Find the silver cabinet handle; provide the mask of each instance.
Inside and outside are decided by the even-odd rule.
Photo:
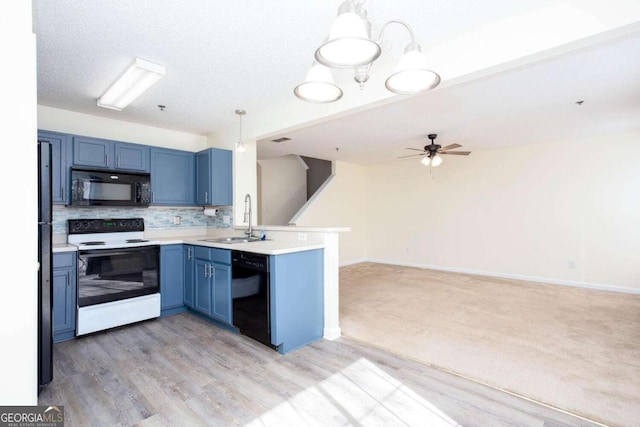
[[[67,273],[67,286],[68,288],[71,284],[71,278],[69,270]]]
[[[208,201],[208,192],[205,192],[205,203],[209,202]]]
[[[192,248],[188,248],[188,259],[190,260],[192,256]]]
[[[105,158],[106,166],[109,166],[109,154],[105,154]]]
[[[209,264],[205,264],[205,277],[209,277],[209,268],[210,268]]]
[[[155,192],[152,192],[152,198],[151,196],[152,202],[153,204],[155,201]]]

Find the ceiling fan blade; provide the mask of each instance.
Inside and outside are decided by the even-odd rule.
[[[462,147],[462,145],[454,143],[455,144],[451,144],[444,147],[442,147],[439,149],[444,151],[453,149]]]
[[[453,151],[443,152],[439,151],[439,154],[446,155],[468,155],[472,152],[468,151]]]
[[[421,151],[421,152],[425,150],[422,149],[408,148],[405,148],[409,150]]]
[[[422,156],[426,154],[427,153],[422,153],[418,154],[415,154],[404,156],[397,157],[398,159],[403,158],[409,157]]]

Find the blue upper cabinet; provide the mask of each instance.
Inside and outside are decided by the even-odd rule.
[[[204,206],[210,205],[221,206],[229,206],[233,204],[232,151],[223,149],[212,148],[196,153],[196,204]]]
[[[195,205],[195,153],[185,151],[170,149],[152,147],[150,151],[151,167],[152,201],[152,205],[169,205],[174,206],[191,205]]]
[[[136,171],[149,172],[149,159],[150,147],[145,145],[121,142],[89,137],[73,136],[73,158],[72,162],[73,166],[77,166],[103,168]]]
[[[119,142],[115,142],[114,146],[115,162],[114,169],[122,169],[140,171],[149,172],[150,154],[150,147],[145,145]]]
[[[38,133],[38,140],[51,143],[52,159],[52,200],[53,204],[67,204],[69,200],[69,166],[71,158],[71,137],[66,134],[40,130]]]

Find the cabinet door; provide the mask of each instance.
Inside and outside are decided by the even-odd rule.
[[[69,199],[69,164],[71,156],[71,139],[70,135],[54,132],[42,131],[38,131],[38,140],[51,143],[52,159],[52,204],[67,204]]]
[[[210,149],[212,154],[211,157],[211,195],[209,204],[214,205],[231,206],[233,202],[232,164],[232,151],[221,149]]]
[[[161,300],[161,309],[166,310],[183,306],[183,290],[184,276],[183,253],[182,245],[171,245],[161,246],[160,280]]]
[[[64,253],[53,254],[52,301],[52,323],[53,341],[58,342],[74,338],[76,325],[76,272],[77,268],[76,257],[76,252]]]
[[[183,249],[184,267],[184,289],[183,300],[185,305],[191,308],[195,308],[194,289],[194,255],[193,246],[189,245],[184,245]]]
[[[72,275],[75,272],[70,269],[53,269],[53,331],[54,335],[58,333],[75,329],[75,288],[73,285]]]
[[[210,264],[208,260],[196,258],[194,265],[194,281],[195,301],[194,308],[199,311],[207,315],[211,315],[211,293]]]
[[[110,168],[110,162],[113,162],[113,141],[87,137],[73,137],[73,165],[78,166],[83,166],[103,168]]]
[[[133,170],[138,171],[149,172],[149,159],[150,147],[144,145],[120,142],[116,142],[114,148],[115,158],[113,166],[116,169]]]
[[[196,153],[196,184],[197,190],[196,203],[198,205],[230,206],[233,202],[232,161],[232,151],[223,149],[212,148]]]
[[[151,163],[152,205],[168,205],[177,206],[184,205],[195,205],[195,153],[185,151],[159,148],[151,148],[150,153]]]
[[[232,311],[231,288],[231,271],[230,266],[217,263],[211,263],[213,284],[212,287],[213,292],[212,297],[213,298],[211,316],[228,324],[232,324]]]
[[[196,205],[210,205],[211,183],[211,179],[210,158],[211,154],[209,150],[196,153]]]

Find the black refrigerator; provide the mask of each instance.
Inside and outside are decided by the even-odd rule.
[[[53,347],[52,324],[52,202],[51,194],[52,187],[52,156],[50,143],[38,140],[38,263],[39,267],[38,278],[38,391],[53,380]]]

